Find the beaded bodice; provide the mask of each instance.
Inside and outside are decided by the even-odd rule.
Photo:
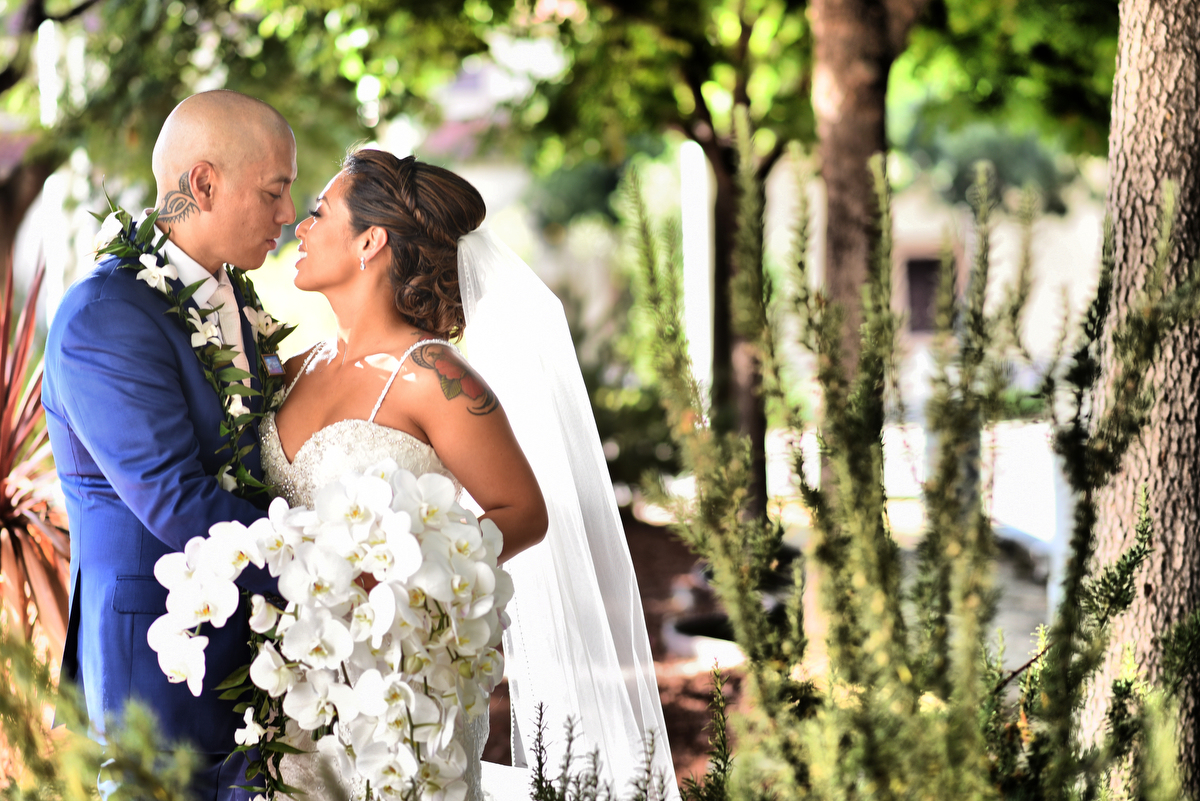
[[[299,449],[290,463],[284,454],[272,412],[267,414],[260,423],[262,461],[268,482],[275,486],[290,505],[313,506],[316,492],[350,471],[362,471],[390,457],[401,467],[417,476],[432,472],[447,476],[459,491],[462,485],[444,466],[432,447],[406,432],[363,419],[349,419],[336,422],[317,431]]]

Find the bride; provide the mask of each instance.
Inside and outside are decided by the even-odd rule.
[[[528,767],[538,705],[543,705],[549,743],[547,774],[557,775],[565,744],[562,732],[568,719],[575,721],[574,755],[599,750],[603,778],[618,792],[647,765],[674,798],[674,776],[638,591],[600,445],[560,303],[522,261],[481,226],[487,208],[476,189],[451,171],[377,150],[354,151],[322,192],[309,218],[298,224],[297,288],[324,293],[337,317],[338,337],[289,360],[282,408],[263,419],[260,434],[265,474],[291,505],[312,505],[315,491],[349,470],[362,470],[388,457],[415,474],[438,472],[448,477],[505,536],[502,555],[516,587],[504,643],[512,709],[513,765]],[[529,797],[529,773],[481,763],[489,726],[486,714],[457,728],[467,758],[467,799]],[[360,795],[362,790],[345,781],[323,784],[337,769],[315,754],[285,758],[282,778],[317,799]],[[469,363],[450,341],[464,334]]]

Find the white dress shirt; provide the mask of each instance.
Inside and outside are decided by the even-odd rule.
[[[198,281],[204,281],[191,297],[202,309],[222,301],[212,296],[228,293],[227,298],[235,298],[232,285],[226,271],[220,268],[215,276],[193,259],[174,243],[168,240],[162,250],[167,262],[175,267],[180,281],[186,287]],[[241,326],[241,308],[225,308],[217,315],[222,341],[225,345],[236,349],[238,354],[234,360],[234,366],[249,372],[248,360],[246,356]],[[236,303],[226,302],[225,307],[235,307]]]

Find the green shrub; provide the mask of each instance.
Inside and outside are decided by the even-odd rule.
[[[1022,670],[1007,675],[985,638],[996,595],[989,582],[993,535],[980,490],[980,434],[1011,412],[1010,365],[1027,357],[1019,333],[1029,289],[1030,235],[1036,204],[1028,197],[1019,212],[1026,233],[1021,271],[996,309],[984,308],[989,282],[991,217],[994,207],[990,173],[982,166],[972,192],[977,244],[966,285],[958,288],[950,259],[943,266],[937,302],[936,378],[926,417],[937,451],[924,491],[928,521],[913,581],[901,581],[901,553],[889,530],[884,487],[882,430],[897,380],[895,343],[901,322],[891,308],[890,198],[880,159],[875,161],[881,221],[874,262],[864,294],[859,358],[851,369],[840,350],[842,313],[810,284],[806,273],[808,212],[802,190],[796,250],[785,289],[774,285],[762,262],[762,187],[756,183],[744,110],[739,120],[741,206],[734,316],[741,334],[756,342],[766,396],[790,427],[801,428],[800,410],[788,402],[790,377],[778,354],[784,315],[798,319],[800,344],[816,357],[816,380],[821,392],[821,487],[801,480],[800,493],[813,519],[810,559],[823,613],[828,617],[828,668],[818,685],[805,674],[804,565],[797,559],[783,626],[763,605],[760,592],[779,550],[783,525],[771,516],[754,517],[746,511],[750,453],[743,439],[714,432],[692,374],[681,323],[676,235],[653,230],[634,183],[632,206],[642,272],[641,303],[656,314],[659,336],[655,359],[662,394],[684,467],[697,479],[694,500],[673,499],[657,487],[657,501],[674,509],[677,533],[712,567],[713,582],[744,653],[752,710],[739,731],[739,750],[732,760],[715,760],[706,801],[719,797],[955,799],[1107,797],[1115,782],[1137,797],[1165,797],[1178,788],[1168,692],[1141,683],[1134,668],[1111,687],[1109,726],[1098,744],[1082,743],[1076,721],[1085,685],[1097,672],[1112,620],[1129,605],[1152,536],[1143,503],[1138,542],[1120,561],[1091,576],[1097,492],[1110,479],[1146,421],[1152,398],[1144,376],[1166,332],[1196,308],[1198,293],[1193,281],[1168,292],[1154,274],[1130,315],[1107,330],[1113,249],[1106,243],[1097,294],[1084,320],[1077,346],[1046,373],[1038,397],[1047,409],[1065,409],[1054,439],[1077,503],[1061,604],[1040,650]],[[1196,621],[1170,638],[1179,667],[1197,664]],[[1111,389],[1097,387],[1099,349],[1111,348],[1123,372]],[[1160,251],[1166,254],[1175,211],[1164,208]],[[1133,754],[1134,768],[1122,781],[1116,772]],[[806,475],[798,447],[793,454],[797,476]]]

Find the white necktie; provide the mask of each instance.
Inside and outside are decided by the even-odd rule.
[[[237,353],[234,359],[233,366],[250,373],[241,330],[240,309],[232,285],[227,276],[222,271],[217,280],[217,287],[212,297],[212,305],[222,305],[217,315],[223,343],[227,346],[236,349]]]

